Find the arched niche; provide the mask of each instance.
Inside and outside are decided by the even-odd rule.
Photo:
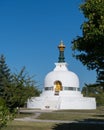
[[[63,89],[61,81],[57,80],[54,82],[54,87],[55,95],[59,95],[59,92],[63,90]]]

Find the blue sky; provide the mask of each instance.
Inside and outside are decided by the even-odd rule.
[[[35,79],[40,85],[41,83],[41,88],[43,87],[44,79],[46,74],[54,69],[55,65],[53,64],[58,61],[59,52],[58,51],[57,47],[62,39],[66,47],[65,52],[65,61],[69,64],[68,68],[79,76],[80,82],[80,87],[84,86],[84,83],[94,83],[96,79],[96,73],[93,71],[88,71],[86,67],[82,65],[83,64],[79,61],[78,61],[72,57],[71,42],[77,35],[81,36],[82,31],[80,28],[81,24],[83,23],[85,19],[83,15],[79,9],[79,5],[81,4],[82,0],[0,0],[0,54],[4,54],[6,58],[6,62],[10,68],[14,73],[16,69],[17,70],[20,71],[23,66],[25,66],[30,75],[35,75]]]

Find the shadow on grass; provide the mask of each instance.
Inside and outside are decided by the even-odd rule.
[[[104,117],[104,115],[92,115],[95,117]]]
[[[86,119],[82,121],[78,121],[77,123],[65,123],[57,124],[54,126],[53,126],[52,130],[104,130],[104,120],[94,119]]]

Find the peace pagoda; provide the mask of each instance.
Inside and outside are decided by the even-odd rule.
[[[63,43],[63,41],[61,41],[58,47],[59,51],[59,56],[58,61],[59,62],[55,63],[55,67],[52,71],[47,74],[44,80],[44,87],[42,92],[40,96],[41,97],[31,97],[31,99],[28,99],[27,104],[27,108],[39,109],[44,110],[62,110],[74,109],[72,110],[81,109],[96,109],[96,102],[95,98],[91,97],[83,97],[83,96],[80,91],[79,83],[79,79],[77,75],[73,72],[69,70],[68,69],[68,65],[66,61],[65,63],[64,52],[65,46]]]

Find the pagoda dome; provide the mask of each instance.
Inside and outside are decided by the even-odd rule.
[[[55,63],[56,66],[53,71],[49,72],[46,76],[44,82],[44,87],[50,87],[54,86],[55,81],[60,81],[63,87],[80,88],[79,87],[79,79],[77,75],[73,72],[68,70],[67,65],[66,61],[65,63]]]
[[[76,88],[79,88],[79,79],[77,75],[73,72],[68,70],[67,66],[67,62],[66,64],[64,54],[65,44],[64,46],[63,41],[61,41],[58,47],[59,51],[59,55],[58,59],[59,59],[57,63],[55,63],[56,66],[53,71],[49,72],[46,76],[44,82],[44,87],[48,89],[51,88],[53,88],[55,84],[57,81],[61,83],[59,84],[61,84],[63,88],[65,88],[69,90],[79,90]]]

